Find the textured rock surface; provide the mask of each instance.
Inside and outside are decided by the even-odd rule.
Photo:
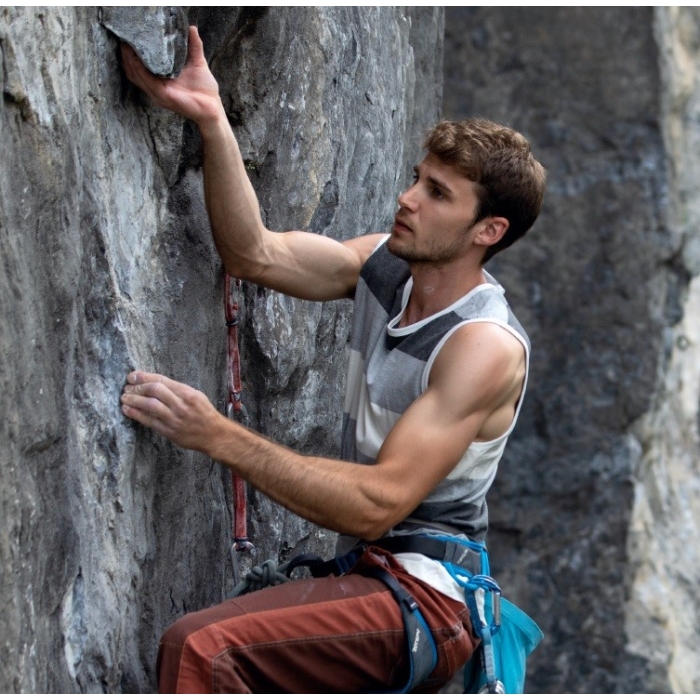
[[[698,172],[698,11],[635,8],[485,9],[458,8],[446,11],[444,110],[447,116],[481,115],[510,124],[528,134],[550,174],[544,213],[529,238],[495,259],[492,266],[533,340],[534,350],[529,396],[490,501],[492,518],[490,544],[501,584],[542,625],[547,638],[532,658],[528,692],[699,692],[697,659],[700,591],[700,471],[698,465],[698,404],[700,393]]]
[[[185,9],[176,7],[121,7],[101,7],[101,24],[111,31],[122,41],[131,45],[144,63],[152,73],[162,76],[170,76],[180,72],[187,56],[187,29],[189,25]]]
[[[219,601],[229,586],[227,474],[197,454],[181,451],[122,419],[117,402],[126,371],[134,366],[156,370],[197,386],[222,406],[224,357],[221,269],[210,239],[202,200],[197,133],[180,119],[149,107],[120,76],[115,37],[101,26],[98,8],[0,8],[0,58],[3,101],[0,106],[0,344],[0,631],[0,690],[7,692],[146,691],[152,689],[156,642],[164,627],[185,612]],[[438,9],[350,8],[193,10],[191,19],[199,25],[269,226],[306,228],[343,238],[386,227],[415,149],[407,140],[436,118],[441,92],[442,12]],[[310,305],[248,286],[243,289],[243,347],[247,401],[254,427],[305,451],[334,454],[337,447],[340,407],[340,386],[348,322],[348,305]],[[250,526],[263,558],[303,547],[329,552],[333,538],[255,495]],[[157,53],[169,44],[167,21],[147,45]]]

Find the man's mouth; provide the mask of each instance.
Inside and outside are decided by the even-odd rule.
[[[394,222],[394,230],[397,232],[405,231],[406,232],[411,232],[412,230],[410,226],[397,216]]]

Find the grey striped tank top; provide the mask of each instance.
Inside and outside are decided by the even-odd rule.
[[[412,284],[408,264],[390,253],[385,244],[386,238],[363,265],[356,292],[344,408],[341,457],[346,460],[372,465],[386,436],[410,404],[418,398],[427,387],[429,374],[435,358],[453,331],[467,323],[489,321],[500,325],[511,332],[523,344],[528,365],[530,346],[529,339],[507,304],[502,287],[486,272],[487,283],[478,286],[446,309],[415,324],[399,329],[398,324],[409,300]],[[497,466],[522,404],[523,391],[512,424],[503,436],[489,442],[473,442],[453,470],[414,511],[411,516],[392,530],[391,534],[431,530],[463,533],[473,539],[484,539],[488,524],[486,494],[496,475]]]

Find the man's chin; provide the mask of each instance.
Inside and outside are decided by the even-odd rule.
[[[406,250],[406,246],[402,245],[400,241],[398,241],[394,233],[393,233],[387,241],[387,249],[394,255],[398,257],[403,259]]]
[[[410,244],[400,240],[394,235],[394,234],[393,233],[387,242],[387,249],[395,256],[409,263],[419,262],[423,262],[423,256],[417,255],[415,249]]]

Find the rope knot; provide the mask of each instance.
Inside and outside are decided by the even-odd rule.
[[[246,575],[244,579],[234,590],[232,596],[234,597],[245,592],[252,592],[257,591],[269,586],[273,586],[288,582],[291,580],[283,573],[286,569],[286,565],[279,566],[274,560],[268,560],[259,565],[254,566]]]

